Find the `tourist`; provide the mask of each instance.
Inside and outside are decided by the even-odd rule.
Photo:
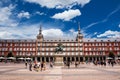
[[[43,62],[41,62],[41,72],[43,68]]]
[[[75,66],[77,69],[78,64],[79,63],[75,62]]]
[[[43,65],[43,69],[45,72],[46,68],[46,63],[44,61]]]
[[[114,65],[114,60],[112,60],[111,62],[112,68]]]
[[[68,60],[67,65],[69,69],[70,67],[70,62]]]
[[[27,67],[27,60],[25,63],[26,69]]]
[[[29,70],[32,71],[32,63],[30,62],[29,66]]]
[[[54,63],[50,62],[50,67],[53,68],[53,64]]]

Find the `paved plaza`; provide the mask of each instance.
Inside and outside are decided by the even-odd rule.
[[[26,69],[24,64],[20,63],[22,64],[6,63],[8,64],[2,63],[0,63],[0,80],[120,80],[120,65],[115,65],[114,67],[106,65],[108,66],[104,67],[106,66],[96,66],[92,64],[81,64],[77,67],[79,68],[75,68],[73,64],[70,68],[69,70],[67,67],[63,67],[55,66],[52,68],[49,67],[49,64],[47,64],[47,67],[45,71],[39,71],[37,72],[33,70],[34,71],[29,71],[28,67],[27,69]]]

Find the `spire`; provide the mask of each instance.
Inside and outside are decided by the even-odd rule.
[[[78,34],[80,34],[80,22],[78,22]]]
[[[42,32],[42,28],[40,24],[39,34],[43,33]]]

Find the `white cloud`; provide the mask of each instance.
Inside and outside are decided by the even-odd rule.
[[[120,38],[120,32],[116,31],[113,31],[110,30],[106,31],[102,34],[96,36],[98,37],[101,38],[103,37],[112,38]]]
[[[35,24],[37,25],[27,25],[15,27],[10,28],[12,27],[0,27],[0,38],[3,39],[28,39],[26,38],[31,39],[36,39],[36,35],[38,34],[39,28],[39,24]],[[28,26],[29,26],[29,27],[28,28]]]
[[[31,3],[36,3],[43,7],[52,8],[70,8],[75,5],[77,4],[83,6],[89,3],[91,1],[89,0],[24,0]]]
[[[22,26],[14,27],[10,28],[12,27],[0,27],[0,39],[36,39],[36,37],[39,32],[39,24],[29,25],[31,24]],[[43,27],[42,33],[45,39],[63,39],[61,38],[68,39],[75,39],[77,35],[78,32],[74,30],[70,29],[70,30],[67,31],[69,32],[65,32],[60,29],[54,28],[47,29],[46,26],[44,29]]]
[[[19,18],[23,18],[23,17],[28,19],[29,17],[30,19],[30,13],[29,12],[25,12],[23,11],[16,16]]]
[[[52,18],[57,19],[61,19],[65,21],[68,21],[72,19],[77,16],[80,16],[81,15],[81,11],[80,13],[79,9],[75,9],[77,10],[71,10],[65,11],[61,13],[58,13],[53,16],[52,17]]]
[[[14,6],[10,4],[8,7],[0,7],[0,25],[3,26],[17,26],[19,24],[15,21],[17,20],[12,19],[11,17],[13,13],[12,12],[15,7],[16,6]],[[6,23],[7,23],[7,24],[6,25]]]
[[[41,15],[46,15],[46,14],[42,12],[36,11],[36,14]]]
[[[94,35],[98,34],[96,33],[98,32],[94,32]]]
[[[118,26],[120,29],[120,24]]]
[[[63,39],[61,38],[66,39],[75,39],[77,35],[78,32],[73,30],[71,28],[68,32],[64,32],[60,29],[56,29],[53,28],[49,29],[43,30],[43,32],[42,32],[45,38],[47,39],[51,38],[49,39]],[[70,31],[72,30],[72,32]]]
[[[59,29],[46,29],[48,30],[43,30],[43,32],[42,32],[45,37],[50,38],[56,38],[54,37],[58,38],[63,36],[63,32]]]

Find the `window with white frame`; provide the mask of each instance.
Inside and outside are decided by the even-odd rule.
[[[82,48],[80,48],[80,51],[82,51]]]
[[[89,50],[87,49],[89,48],[85,48],[85,51]]]
[[[71,54],[74,55],[73,51]]]
[[[70,53],[66,53],[69,55],[70,55]]]
[[[70,49],[71,48],[67,48],[68,52]]]
[[[74,48],[70,48],[72,49],[73,52],[74,50]]]
[[[76,48],[76,52],[78,49],[79,48]]]
[[[70,43],[67,43],[67,46],[70,46]]]
[[[38,46],[40,46],[40,43],[38,43]]]
[[[80,55],[83,55],[82,51],[81,53],[80,51]]]
[[[111,46],[110,49],[111,50],[112,50]]]
[[[53,53],[50,53],[50,55],[53,55]]]
[[[46,48],[47,52],[49,49],[50,48]]]
[[[30,51],[32,51],[32,48],[30,48]]]
[[[42,52],[43,51],[46,49],[42,48]]]
[[[33,51],[35,51],[35,48],[33,48]]]
[[[9,51],[12,51],[12,48],[9,48]]]
[[[54,50],[52,49],[54,48],[50,48],[50,51]]]
[[[91,51],[91,48],[89,48],[89,51]]]
[[[78,43],[76,43],[76,46],[78,46]]]
[[[82,43],[80,43],[80,46],[82,46]]]
[[[40,55],[40,53],[39,51],[37,55]]]
[[[74,46],[73,42],[72,44],[71,42],[71,46]]]
[[[27,48],[27,52],[29,49],[30,48]]]
[[[78,52],[75,54],[78,55]]]
[[[44,55],[44,53],[41,54]]]
[[[82,42],[81,38],[80,41],[81,42]]]
[[[89,54],[90,55],[92,55],[91,51]]]
[[[19,49],[22,51],[22,48]]]
[[[48,55],[48,52],[45,54]]]

